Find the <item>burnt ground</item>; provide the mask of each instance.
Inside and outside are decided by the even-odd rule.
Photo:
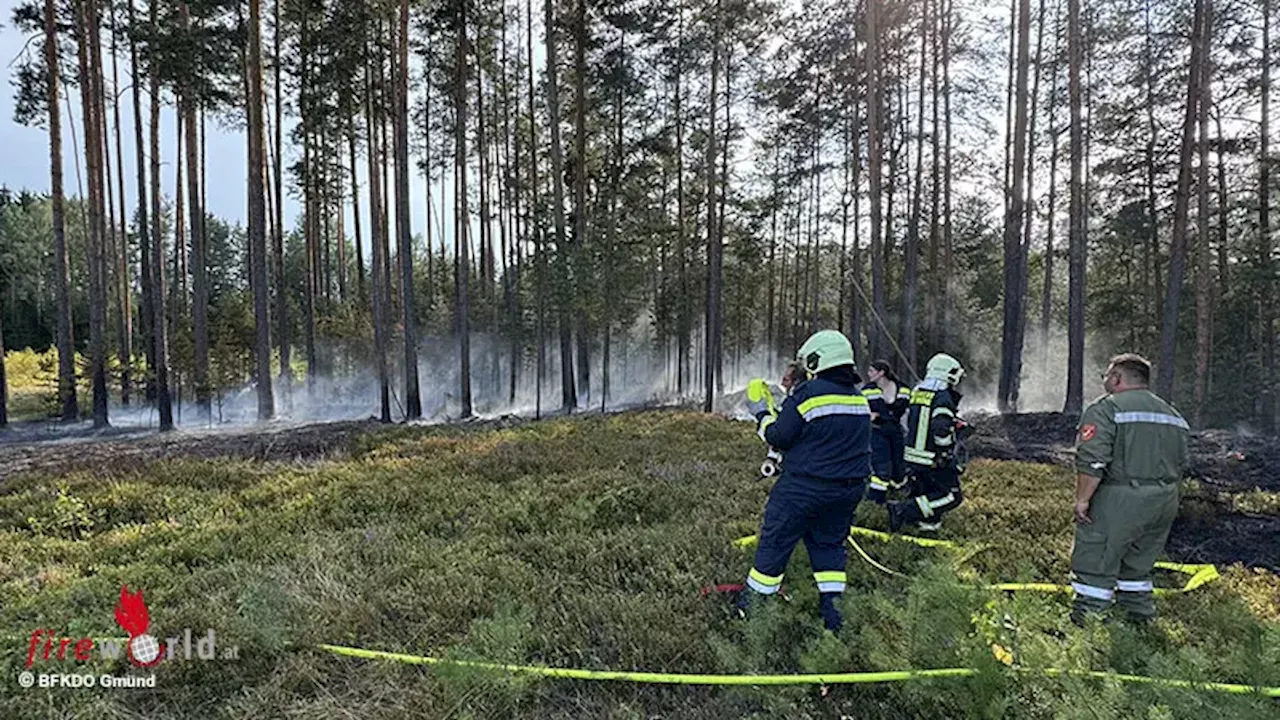
[[[167,434],[125,429],[94,430],[83,428],[52,430],[46,425],[20,425],[0,433],[0,488],[7,478],[28,473],[55,474],[80,471],[102,471],[164,459],[234,457],[261,461],[305,462],[346,457],[355,439],[387,427],[371,420],[307,424],[282,424],[211,431],[179,431]],[[1257,490],[1280,493],[1280,443],[1274,439],[1221,431],[1204,431],[1193,434],[1188,474],[1200,482],[1184,496],[1182,511],[1171,533],[1167,551],[1176,560],[1186,562],[1239,563],[1280,572],[1280,513],[1251,513],[1236,508],[1237,498]],[[1033,413],[1010,416],[989,415],[968,417],[975,430],[966,443],[974,457],[1068,465],[1072,464],[1076,418],[1058,413]],[[510,416],[472,423],[478,426],[502,426],[531,421]]]
[[[1172,529],[1167,548],[1171,558],[1181,562],[1241,563],[1280,572],[1280,514],[1247,512],[1236,508],[1236,500],[1245,494],[1260,490],[1280,494],[1280,440],[1218,430],[1193,432],[1190,448],[1188,475],[1200,481],[1184,495],[1181,512]],[[1076,418],[1058,413],[1034,413],[1011,416],[980,416],[968,418],[975,428],[967,444],[974,457],[1071,465],[1074,457]]]

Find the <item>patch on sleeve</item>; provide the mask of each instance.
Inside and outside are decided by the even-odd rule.
[[[1093,439],[1096,433],[1096,424],[1084,424],[1079,431],[1079,437],[1081,442],[1087,442]]]

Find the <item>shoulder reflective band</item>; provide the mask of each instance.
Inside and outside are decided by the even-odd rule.
[[[805,421],[811,421],[820,417],[831,415],[870,415],[870,410],[867,398],[860,394],[854,395],[838,395],[833,394],[816,396],[800,403],[796,408]]]
[[[344,656],[374,660],[388,660],[410,664],[434,666],[442,665],[566,679],[664,684],[732,686],[868,684],[950,678],[974,677],[983,673],[974,668],[947,668],[920,670],[815,674],[767,675],[691,674],[597,670],[506,664],[449,659],[369,650],[320,643],[316,648]],[[1259,687],[1221,683],[1200,683],[1186,680],[1158,678],[1093,671],[1077,671],[1048,668],[1013,667],[1012,671],[1051,676],[1065,675],[1241,694],[1256,694],[1268,697],[1280,697],[1280,687]]]
[[[1173,415],[1164,413],[1127,411],[1115,413],[1114,422],[1120,424],[1145,423],[1175,426],[1189,431],[1189,425],[1183,418]]]

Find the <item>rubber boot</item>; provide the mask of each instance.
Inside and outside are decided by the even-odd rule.
[[[820,612],[826,629],[837,633],[841,628],[843,623],[841,614],[836,604],[837,600],[841,597],[842,593],[820,593]]]

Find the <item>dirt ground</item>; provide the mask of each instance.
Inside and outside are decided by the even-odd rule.
[[[269,425],[264,428],[241,428],[212,431],[180,431],[166,435],[126,429],[95,431],[87,427],[55,428],[47,424],[19,425],[0,433],[0,493],[6,478],[33,472],[51,474],[79,471],[97,471],[173,457],[236,457],[285,463],[344,457],[352,439],[383,427],[373,419],[363,421]],[[1176,560],[1189,562],[1240,563],[1280,572],[1280,514],[1246,512],[1236,508],[1235,498],[1254,491],[1280,492],[1280,441],[1214,430],[1193,434],[1189,474],[1201,482],[1185,496],[1182,512],[1169,538],[1169,554]],[[974,457],[1070,465],[1075,437],[1075,419],[1059,413],[1034,413],[1011,416],[969,416],[975,431],[966,443]],[[529,420],[507,417],[475,422],[482,426],[505,426]]]
[[[1182,511],[1171,532],[1167,550],[1174,559],[1187,562],[1240,563],[1280,572],[1280,515],[1252,513],[1236,509],[1234,500],[1253,491],[1280,492],[1280,443],[1276,439],[1217,430],[1194,432],[1190,445],[1188,475],[1199,480],[1199,485],[1184,496]],[[974,457],[1042,462],[1071,465],[1076,428],[1075,418],[1058,413],[1038,413],[1009,416],[981,416],[968,418],[976,430],[967,443]]]

